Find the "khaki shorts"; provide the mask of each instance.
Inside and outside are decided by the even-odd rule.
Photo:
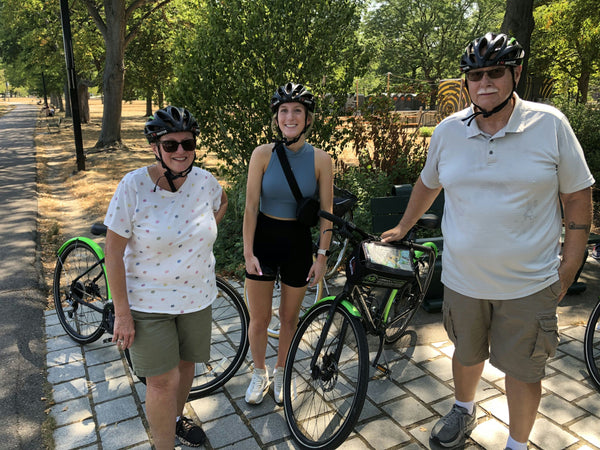
[[[531,383],[539,381],[545,376],[545,366],[548,359],[554,356],[559,340],[557,310],[560,282],[558,281],[552,285],[532,295],[512,300],[484,300],[467,297],[444,287],[443,318],[444,326],[455,347],[454,357],[464,366],[471,366],[490,359],[490,363],[505,373],[522,382]]]
[[[212,308],[210,307],[192,313],[177,315],[157,313],[148,313],[136,311],[131,311],[135,326],[135,336],[130,352],[134,373],[138,376],[145,377],[161,375],[176,367],[181,360],[193,362],[207,362],[210,356],[211,329],[212,323]]]

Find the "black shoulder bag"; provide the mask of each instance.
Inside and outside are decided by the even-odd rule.
[[[292,171],[282,142],[276,142],[275,147],[276,152],[291,190],[297,202],[296,218],[301,223],[309,227],[316,226],[319,220],[318,212],[320,209],[320,204],[318,200],[312,197],[303,197],[294,175]]]

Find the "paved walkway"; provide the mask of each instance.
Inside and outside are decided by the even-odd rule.
[[[47,343],[48,380],[54,387],[54,405],[50,411],[57,425],[54,435],[57,449],[146,449],[151,447],[144,411],[145,387],[130,374],[127,364],[114,345],[98,342],[84,346],[77,345],[66,336],[53,311],[47,311],[45,316]],[[451,368],[452,344],[445,340],[417,339],[417,335],[426,329],[426,337],[442,335],[440,323],[426,326],[417,325],[393,348],[385,351],[393,372],[391,380],[372,380],[369,385],[367,399],[358,423],[342,449],[427,449],[429,433],[435,422],[450,409],[453,399]],[[561,343],[556,355],[549,364],[547,377],[543,382],[543,396],[530,447],[547,450],[600,448],[600,394],[590,384],[583,360],[584,325],[573,324],[561,329]],[[203,424],[209,440],[206,448],[273,449],[296,448],[289,434],[282,407],[276,405],[270,395],[258,406],[247,406],[243,397],[250,378],[249,358],[237,375],[222,389],[206,398],[187,403],[188,414]],[[508,433],[507,426],[508,414],[502,373],[487,365],[476,398],[479,408],[479,423],[467,444],[467,448],[503,449]],[[269,366],[273,367],[276,341],[271,339],[267,354]]]

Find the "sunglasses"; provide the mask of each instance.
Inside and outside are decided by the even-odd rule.
[[[475,82],[481,80],[485,73],[491,79],[498,79],[504,76],[507,67],[503,66],[487,71],[478,71],[474,72],[470,71],[466,73],[467,80]]]
[[[180,144],[184,151],[194,151],[196,148],[196,139],[187,139],[180,142],[171,140],[160,141],[160,144],[165,152],[169,153],[173,153],[177,151]]]

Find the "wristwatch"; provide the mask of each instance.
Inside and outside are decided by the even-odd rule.
[[[319,248],[317,251],[317,254],[320,255],[329,256],[330,253],[329,250],[327,250]]]

